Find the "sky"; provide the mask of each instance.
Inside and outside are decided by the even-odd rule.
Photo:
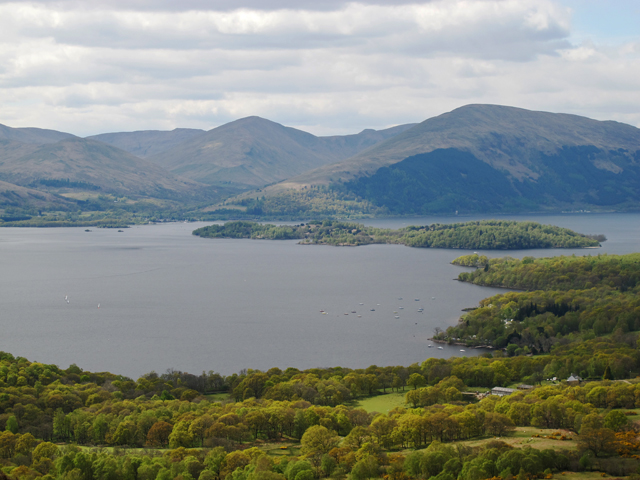
[[[8,126],[49,128],[84,136],[107,132],[183,128],[210,129],[239,118],[256,115],[319,135],[350,134],[369,128],[379,129],[399,124],[419,122],[467,104],[486,103],[581,115],[600,120],[614,120],[640,126],[640,3],[635,0],[367,0],[356,2],[336,0],[80,0],[0,2],[0,123]]]

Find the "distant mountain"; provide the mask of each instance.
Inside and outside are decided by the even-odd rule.
[[[99,141],[121,149],[141,158],[145,158],[162,153],[171,149],[177,145],[205,133],[205,130],[182,128],[177,128],[170,131],[162,131],[154,130],[127,132],[107,133],[91,136],[85,138]]]
[[[34,128],[13,128],[0,124],[0,140],[21,142],[27,144],[39,145],[58,142],[58,141],[75,137],[74,135],[53,130]]]
[[[139,158],[124,151],[97,141],[74,137],[57,142],[23,149],[23,155],[6,155],[0,158],[0,179],[17,185],[40,188],[67,186],[76,189],[123,195],[134,195],[159,198],[175,198],[192,197],[205,186],[188,180],[178,178],[149,161]]]
[[[518,108],[492,105],[469,105],[427,120],[342,162],[322,167],[287,180],[264,190],[260,195],[277,195],[280,191],[329,184],[342,195],[354,195],[390,212],[419,214],[451,212],[527,211],[545,209],[598,207],[603,208],[637,208],[640,204],[640,128],[612,121],[598,121],[574,115],[530,111]]]
[[[411,126],[401,126],[381,131],[366,130],[357,135],[320,137],[255,116],[241,119],[216,128],[179,144],[169,150],[148,158],[175,174],[200,182],[212,185],[230,185],[247,189],[259,187],[282,180],[320,166],[340,161],[366,148],[401,132]]]

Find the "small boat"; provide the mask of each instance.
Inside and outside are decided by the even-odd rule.
[[[421,308],[417,310],[419,311],[417,312],[421,312],[421,314],[424,310],[425,309]]]
[[[375,309],[370,309],[370,311],[375,311]]]
[[[443,350],[443,347],[440,346],[436,348],[439,348],[437,349]]]
[[[356,312],[357,311],[352,311],[350,312],[355,314]]]
[[[402,300],[404,298],[400,297],[399,296],[398,300]]]
[[[98,310],[100,307],[100,302],[97,306]]]
[[[323,310],[318,311],[321,313],[322,313],[326,312]]]
[[[361,315],[357,315],[358,318],[361,318]]]
[[[365,305],[363,303],[359,303],[359,305]]]
[[[420,301],[420,299],[413,299],[416,301]]]
[[[465,352],[465,350],[464,349],[460,349],[460,352]]]
[[[432,348],[434,346],[430,344],[426,346],[429,348]]]
[[[400,318],[397,314],[394,318],[399,319]]]
[[[404,309],[404,307],[399,307],[399,309]]]
[[[349,313],[344,313],[344,315],[349,315]]]

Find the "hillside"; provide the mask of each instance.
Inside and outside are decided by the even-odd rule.
[[[165,152],[150,157],[150,160],[178,175],[210,185],[231,185],[245,189],[258,188],[293,176],[326,164],[338,162],[368,147],[399,133],[410,126],[401,126],[381,131],[366,130],[357,135],[320,137],[255,116],[241,119],[221,126],[184,142]]]
[[[341,194],[354,196],[386,209],[390,213],[407,214],[470,212],[528,211],[551,209],[597,208],[620,209],[637,207],[640,203],[640,130],[632,126],[610,121],[598,121],[574,115],[530,111],[518,108],[490,105],[469,105],[423,122],[342,162],[316,169],[268,188],[259,195],[276,196],[283,190],[328,185]]]
[[[14,141],[29,144],[39,145],[58,142],[65,139],[74,138],[74,135],[58,131],[36,128],[13,128],[0,124],[0,141],[5,140]]]
[[[0,203],[5,209],[14,207],[39,209],[55,207],[56,206],[64,208],[70,206],[71,202],[61,197],[44,192],[29,188],[22,187],[11,183],[0,181]]]
[[[141,158],[146,158],[169,150],[181,143],[205,133],[205,130],[182,128],[177,128],[170,131],[160,131],[156,130],[125,132],[107,133],[86,137],[88,139],[99,141],[118,148],[137,156]]]
[[[154,164],[111,146],[92,140],[81,139],[76,137],[51,144],[42,145],[34,149],[30,148],[27,154],[14,158],[4,157],[0,167],[0,179],[23,186],[34,186],[40,189],[64,187],[60,182],[68,182],[68,187],[84,190],[121,195],[135,195],[148,197],[169,198],[191,197],[204,187],[188,180],[177,178]]]

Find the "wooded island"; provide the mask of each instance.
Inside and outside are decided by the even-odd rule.
[[[371,244],[401,244],[413,247],[430,248],[491,249],[574,248],[598,247],[605,236],[591,236],[580,234],[564,228],[532,222],[489,220],[450,224],[434,224],[426,226],[411,226],[397,230],[369,227],[361,224],[327,220],[291,225],[278,225],[239,221],[228,222],[222,225],[212,225],[194,230],[193,235],[209,238],[242,238],[280,240],[299,239],[301,244],[331,245],[340,246],[355,246]]]

